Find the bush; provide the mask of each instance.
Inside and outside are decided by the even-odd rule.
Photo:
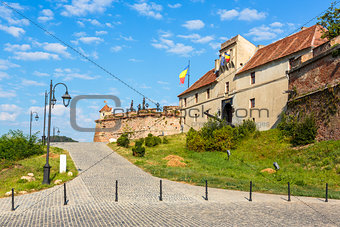
[[[292,141],[291,141],[294,146],[300,145],[304,145],[312,143],[315,141],[316,133],[317,135],[317,128],[316,123],[313,117],[312,116],[308,116],[301,122],[297,123],[296,128],[294,131],[292,139]]]
[[[204,152],[205,150],[205,142],[203,138],[200,134],[200,133],[194,130],[191,133],[190,137],[187,136],[186,145],[189,150],[191,150],[199,152]]]
[[[138,157],[144,157],[145,153],[145,147],[142,146],[143,143],[142,140],[137,140],[134,147],[132,148],[133,154],[133,156]]]
[[[165,137],[163,137],[163,139],[162,143],[164,144],[168,144],[169,142],[169,140]]]
[[[237,127],[238,131],[238,134],[239,138],[242,138],[247,136],[252,133],[256,131],[256,124],[253,120],[247,119],[248,120],[244,120],[242,124]]]
[[[235,141],[234,135],[235,135],[234,131],[238,129],[234,129],[230,126],[226,126],[222,128],[214,131],[213,134],[215,149],[213,150],[218,151],[226,152],[229,149],[234,148],[236,139]]]
[[[29,157],[35,155],[39,155],[44,153],[44,150],[42,145],[37,143],[37,136],[35,135],[30,136],[32,137],[26,136],[24,135],[22,131],[18,130],[15,131],[11,130],[6,134],[0,137],[0,160],[8,160],[15,161]]]
[[[290,137],[290,141],[294,146],[303,145],[309,144],[314,142],[317,134],[317,126],[314,117],[310,115],[299,121],[296,117],[292,116],[288,116],[283,114],[281,117],[281,121],[278,126],[279,129],[284,136]]]
[[[157,145],[160,144],[162,143],[160,142],[162,142],[160,137],[154,136],[150,133],[149,133],[147,137],[146,137],[144,141],[145,141],[145,145],[148,147],[152,147]]]
[[[128,134],[124,133],[118,138],[117,143],[118,147],[119,146],[128,148],[129,146],[130,140],[129,142]]]

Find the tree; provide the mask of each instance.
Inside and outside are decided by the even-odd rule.
[[[335,2],[333,2],[326,12],[325,14],[320,17],[318,17],[318,24],[323,26],[326,29],[323,29],[323,33],[322,38],[326,38],[329,40],[336,37],[340,35],[340,8],[336,8],[335,5],[336,5]]]

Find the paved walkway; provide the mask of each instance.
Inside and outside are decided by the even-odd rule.
[[[292,202],[286,202],[286,196],[253,193],[253,203],[247,200],[249,193],[243,192],[209,188],[209,201],[204,200],[205,191],[204,187],[195,186],[163,180],[163,201],[159,201],[159,179],[144,172],[117,154],[113,152],[103,143],[59,143],[55,145],[69,151],[79,171],[80,175],[66,185],[69,202],[67,206],[63,206],[63,186],[57,186],[47,190],[27,195],[17,196],[15,202],[18,207],[15,211],[11,211],[11,198],[0,199],[0,226],[340,226],[340,200],[330,200],[326,204],[322,199],[302,197],[292,197]],[[115,180],[119,180],[119,201],[115,203]],[[99,164],[92,166],[101,159],[103,159]]]

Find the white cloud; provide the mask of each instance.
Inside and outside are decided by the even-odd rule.
[[[217,14],[221,16],[220,17],[221,21],[233,19],[238,16],[239,16],[239,12],[237,10],[233,9],[231,10],[219,9],[217,13]]]
[[[145,89],[150,89],[151,87],[146,85],[146,84],[143,83],[140,87],[140,88]]]
[[[4,91],[0,86],[0,98],[11,98],[16,97],[16,92],[14,90],[6,91]]]
[[[134,62],[142,62],[142,60],[133,58],[131,58],[127,61]]]
[[[157,81],[158,84],[166,85],[170,83],[169,82],[161,81]]]
[[[250,30],[246,35],[247,36],[253,36],[253,40],[255,41],[270,40],[276,38],[278,34],[283,32],[283,30],[279,29],[273,29],[267,26],[263,25],[259,27],[255,27],[251,29]]]
[[[5,46],[4,50],[7,51],[11,52],[16,51],[25,51],[30,49],[32,47],[28,44],[21,44],[23,45],[17,44],[13,44],[13,45],[9,43],[6,43]]]
[[[279,22],[274,22],[269,25],[272,27],[283,27],[283,24]]]
[[[84,16],[90,13],[103,13],[106,9],[106,8],[110,7],[113,1],[114,0],[72,0],[72,4],[70,5],[64,5],[65,10],[61,13],[61,15],[66,16]]]
[[[160,11],[162,11],[162,6],[152,2],[149,3],[143,2],[139,3],[136,3],[130,6],[131,8],[135,10],[141,15],[154,18],[157,19],[162,19],[162,14],[161,16]]]
[[[70,57],[70,54],[66,51],[67,49],[67,47],[62,45],[58,43],[44,43],[44,45],[43,49],[47,51],[57,53],[62,55],[68,58]]]
[[[110,50],[113,52],[118,52],[122,50],[122,46],[113,46],[115,47],[111,47]]]
[[[80,27],[84,27],[86,25],[81,21],[77,21],[77,23]]]
[[[0,70],[6,70],[10,68],[12,68],[21,67],[18,65],[10,62],[10,61],[2,59],[0,59]]]
[[[73,79],[77,79],[92,80],[97,78],[98,77],[90,76],[87,74],[81,74],[78,69],[72,69],[66,68],[62,69],[60,68],[56,68],[54,74],[55,77],[62,77],[64,81],[69,81]]]
[[[221,9],[218,10],[217,13],[220,17],[221,21],[234,19],[235,18],[239,19],[237,20],[251,21],[263,19],[266,17],[266,13],[262,12],[258,12],[256,9],[252,9],[246,8],[241,11],[234,9],[229,10]]]
[[[15,121],[19,114],[19,112],[10,112],[12,113],[6,112],[0,112],[0,121],[13,121],[11,122]]]
[[[179,3],[175,3],[177,4],[168,4],[168,7],[171,8],[180,8],[182,5]]]
[[[87,19],[87,21],[91,23],[93,25],[98,26],[102,26],[102,25],[98,20],[94,19]]]
[[[0,81],[3,79],[7,79],[11,77],[5,72],[0,71]]]
[[[178,37],[186,39],[190,39],[192,42],[197,43],[207,43],[215,39],[214,38],[213,36],[206,36],[202,37],[198,34],[191,34],[189,35],[178,35]]]
[[[176,43],[173,41],[168,39],[160,38],[160,40],[153,40],[152,46],[158,49],[165,49],[166,51],[167,52],[177,54],[181,56],[189,56],[189,53],[191,53],[195,50],[194,49],[192,46],[188,46],[181,43]]]
[[[21,111],[21,107],[18,106],[14,104],[0,104],[0,111],[11,112],[16,112]]]
[[[39,22],[46,22],[54,19],[54,13],[49,9],[44,9],[41,11],[41,15],[43,16],[39,16],[38,19]]]
[[[121,35],[120,34],[120,38],[126,41],[136,41],[132,38],[134,37],[128,36],[128,37]]]
[[[97,44],[104,41],[102,38],[96,37],[81,37],[76,41],[79,41],[85,44],[90,44],[95,43]]]
[[[37,61],[38,60],[49,60],[51,59],[56,60],[60,60],[59,56],[58,55],[45,52],[38,51],[36,52],[15,52],[15,56],[12,58],[19,60]]]
[[[23,78],[21,84],[24,86],[48,86],[44,83],[32,80],[24,79]]]
[[[8,8],[4,5],[0,5],[0,18],[2,18],[8,22],[9,24],[14,25],[21,26],[25,26],[29,24],[29,21],[26,19],[16,19],[16,16],[11,9]],[[18,10],[22,11],[26,9],[20,5],[21,4],[15,3],[11,3],[7,2],[8,5],[17,10]]]
[[[96,31],[95,34],[98,35],[105,35],[109,32],[105,31]]]
[[[211,48],[215,50],[220,48],[221,44],[217,42],[211,42],[213,43],[209,43],[209,45]]]
[[[51,76],[47,73],[39,72],[40,71],[35,71],[34,70],[33,75],[40,77],[46,77]]]
[[[239,19],[240,20],[250,21],[264,19],[266,16],[267,15],[263,12],[259,12],[255,9],[251,9],[247,8],[240,12]]]
[[[72,34],[74,35],[72,36],[81,37],[88,35],[85,33],[87,32],[76,32]]]
[[[190,30],[197,30],[202,29],[205,25],[203,21],[199,20],[188,20],[190,21],[186,21],[182,26]]]
[[[18,37],[25,33],[25,30],[19,27],[9,26],[10,27],[6,26],[0,24],[0,30],[2,30],[10,34],[15,37]]]

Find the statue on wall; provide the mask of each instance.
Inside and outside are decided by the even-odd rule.
[[[136,107],[138,108],[138,113],[141,109],[141,104],[140,104]]]
[[[132,113],[133,109],[133,100],[131,100],[130,110]]]
[[[143,101],[142,108],[144,111],[145,107],[145,97],[143,97]]]

